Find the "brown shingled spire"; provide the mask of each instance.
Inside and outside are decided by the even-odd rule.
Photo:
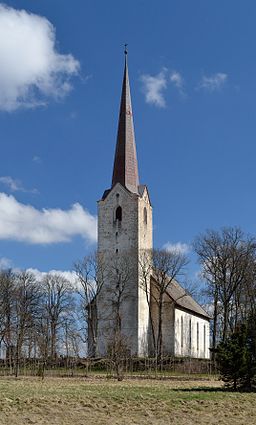
[[[132,192],[138,193],[139,178],[138,173],[138,169],[134,131],[131,101],[127,60],[127,50],[125,45],[125,63],[120,108],[118,130],[114,164],[112,182],[112,188],[118,182]]]

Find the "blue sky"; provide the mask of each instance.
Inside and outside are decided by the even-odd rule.
[[[71,270],[73,262],[95,248],[96,202],[110,185],[116,136],[123,67],[123,43],[129,44],[129,69],[140,176],[141,183],[148,185],[154,209],[154,243],[158,248],[166,244],[191,244],[195,236],[207,228],[218,228],[229,225],[240,225],[246,232],[255,233],[256,204],[255,200],[256,108],[255,96],[256,82],[256,55],[255,51],[256,29],[256,4],[254,0],[241,1],[157,0],[105,1],[21,0],[0,3],[0,125],[1,130],[0,213],[0,264],[23,268]]]

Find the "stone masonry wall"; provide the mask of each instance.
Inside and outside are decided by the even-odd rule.
[[[129,261],[130,275],[126,290],[125,298],[121,310],[122,335],[130,349],[131,354],[142,355],[146,354],[145,349],[148,330],[148,314],[145,294],[139,289],[138,263],[139,249],[152,248],[152,212],[147,195],[144,200],[136,194],[130,193],[118,183],[111,191],[106,198],[98,202],[98,252],[104,256],[105,261],[111,269],[117,260],[123,257]],[[113,330],[113,312],[112,301],[115,282],[110,279],[104,283],[103,289],[98,301],[99,321],[98,346],[98,355],[106,355],[107,346],[111,340],[111,334]],[[122,209],[122,221],[116,220],[116,209],[120,206]],[[144,208],[147,208],[147,223],[145,223],[145,217]]]

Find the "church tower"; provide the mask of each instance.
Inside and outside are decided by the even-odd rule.
[[[97,354],[101,356],[106,355],[113,341],[114,335],[117,330],[131,355],[145,356],[148,352],[149,326],[149,309],[145,292],[141,287],[139,265],[140,257],[143,251],[152,249],[152,209],[147,188],[139,183],[139,178],[130,90],[127,59],[127,52],[125,49],[125,60],[118,128],[111,188],[105,191],[102,198],[98,203],[98,254],[106,266],[104,276],[102,289],[97,302],[98,318]]]

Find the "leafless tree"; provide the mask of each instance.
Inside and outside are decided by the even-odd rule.
[[[14,304],[14,287],[15,289],[14,281],[14,274],[11,269],[7,270],[0,271],[0,339],[1,345],[3,342],[6,352],[6,357],[8,361],[10,367],[11,367],[13,358],[13,326]]]
[[[81,341],[80,334],[77,325],[77,321],[75,315],[75,311],[72,315],[71,311],[69,314],[63,315],[62,322],[62,328],[63,330],[61,339],[63,348],[63,352],[68,361],[69,357],[77,357],[78,359],[80,352],[80,346],[79,342]]]
[[[20,360],[22,356],[22,349],[27,349],[24,355],[28,356],[28,343],[36,323],[38,315],[38,309],[40,305],[40,301],[41,295],[38,283],[33,274],[27,271],[20,271],[15,276],[14,301],[14,321],[15,359],[15,373],[17,377],[19,372]]]
[[[224,228],[219,231],[209,230],[197,237],[194,243],[194,248],[202,269],[202,277],[206,282],[210,301],[213,305],[213,322],[212,345],[215,350],[218,339],[225,341],[229,333],[236,325],[248,308],[248,301],[255,297],[255,276],[256,242],[253,237],[245,235],[240,228],[231,228]]]
[[[108,343],[108,351],[109,357],[114,367],[118,380],[123,380],[123,361],[129,354],[128,346],[129,344],[129,337],[124,331],[125,324],[123,319],[125,315],[125,303],[132,296],[130,287],[131,279],[133,275],[132,260],[133,253],[125,254],[124,253],[116,256],[111,263],[108,274],[108,278],[112,283],[110,287],[108,287],[108,298],[111,304],[110,309],[110,322],[112,326],[112,333]]]
[[[52,360],[55,360],[57,356],[57,343],[60,336],[60,331],[63,319],[66,315],[71,313],[73,309],[74,305],[74,301],[73,297],[74,291],[70,282],[61,275],[59,274],[47,274],[43,281],[44,303],[45,321],[48,325],[47,335],[49,335],[49,343],[50,347],[49,354]]]
[[[81,306],[82,318],[85,325],[85,337],[82,339],[87,342],[88,348],[88,354],[90,357],[94,357],[96,353],[98,322],[98,309],[97,305],[98,297],[106,280],[107,266],[103,256],[96,253],[83,257],[83,259],[75,263],[74,268],[78,281],[77,291],[81,300]]]
[[[156,311],[154,327],[155,354],[157,359],[157,364],[161,364],[163,353],[163,315],[165,298],[173,283],[180,278],[184,273],[184,269],[188,262],[186,255],[177,250],[171,251],[156,249],[152,251],[153,274],[153,279],[151,279],[151,309],[154,307]]]
[[[153,271],[153,254],[152,250],[141,250],[140,252],[138,264],[139,264],[139,284],[141,288],[145,294],[147,304],[149,313],[150,336],[152,339],[152,344],[155,353],[156,351],[155,327],[152,309],[151,294],[151,278]]]

